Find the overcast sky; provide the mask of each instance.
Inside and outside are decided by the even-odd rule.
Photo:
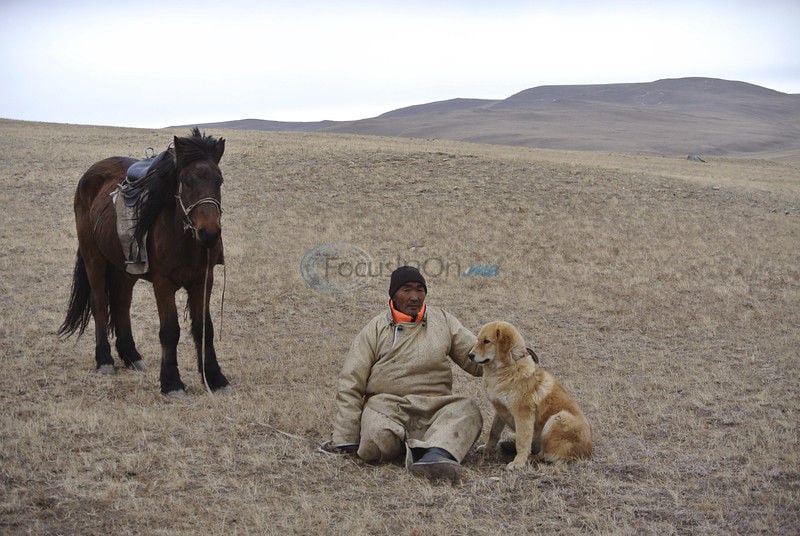
[[[542,85],[641,82],[689,76],[705,76],[745,81],[787,93],[800,93],[800,0],[609,1],[421,0],[390,1],[122,0],[0,0],[0,117],[36,121],[157,128],[173,125],[251,118],[296,121],[363,119],[405,106],[459,97],[501,99],[525,89]]]

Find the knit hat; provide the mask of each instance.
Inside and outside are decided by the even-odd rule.
[[[417,268],[410,266],[401,266],[392,272],[390,281],[389,294],[392,299],[399,288],[408,283],[413,282],[420,283],[427,294],[427,289],[425,279]]]

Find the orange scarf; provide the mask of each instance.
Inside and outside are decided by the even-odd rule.
[[[390,308],[392,315],[393,321],[397,324],[401,323],[420,322],[424,317],[426,309],[426,304],[423,302],[422,307],[415,319],[410,316],[396,309],[394,305],[393,300],[390,300]]]

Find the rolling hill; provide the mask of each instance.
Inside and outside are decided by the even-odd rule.
[[[710,78],[680,78],[641,83],[533,87],[501,100],[459,98],[417,105],[390,111],[374,118],[351,121],[286,122],[249,119],[199,125],[203,127],[250,130],[324,132],[416,138],[432,138],[551,149],[604,151],[630,153],[736,155],[800,161],[800,95],[783,93],[747,83]]]

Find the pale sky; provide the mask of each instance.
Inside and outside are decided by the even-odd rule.
[[[703,76],[743,81],[788,93],[800,93],[800,0],[718,0],[649,2],[629,0],[543,0],[270,1],[238,0],[0,0],[0,118],[150,128],[251,118],[292,121],[364,119],[401,107],[458,97],[502,99],[522,90],[543,85],[648,82],[664,78]]]

